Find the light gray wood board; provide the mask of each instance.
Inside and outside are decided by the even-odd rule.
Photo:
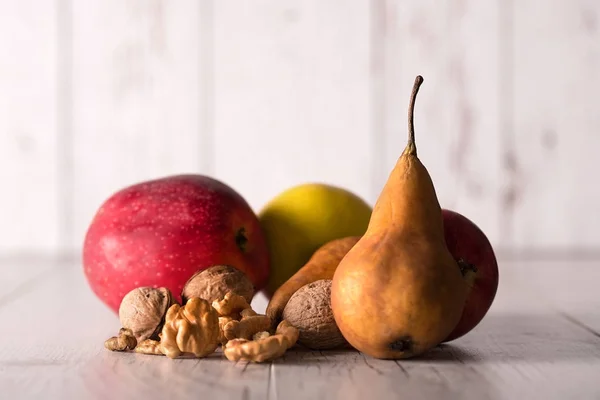
[[[582,285],[565,285],[561,272],[567,267],[578,271],[579,281],[586,279],[592,282],[598,273],[595,263],[501,263],[501,279],[497,297],[489,314],[472,332],[419,358],[395,362],[377,360],[357,353],[325,352],[321,355],[317,352],[291,354],[276,362],[274,385],[279,396],[285,398],[286,393],[302,392],[306,398],[325,398],[336,395],[352,398],[393,398],[400,394],[409,398],[505,399],[518,398],[594,398],[600,395],[600,385],[595,382],[600,367],[600,338],[585,325],[575,324],[564,315],[577,315],[579,308],[574,308],[575,302],[563,306],[562,311],[554,307],[556,297],[586,298],[588,303],[581,309],[597,310],[600,302],[592,283]]]
[[[584,327],[600,338],[600,296],[598,292],[598,282],[600,282],[600,261],[576,261],[556,260],[554,261],[542,261],[523,263],[519,263],[520,268],[511,268],[508,285],[520,284],[538,293],[543,293],[535,300],[539,302],[543,301],[544,306],[548,306],[554,312],[571,321]]]
[[[562,263],[549,266],[542,263],[503,263],[498,296],[489,314],[475,330],[455,342],[435,349],[422,358],[397,362],[377,360],[353,351],[291,351],[271,364],[259,365],[229,362],[219,354],[202,360],[186,359],[173,361],[162,357],[107,352],[103,347],[102,342],[119,330],[118,318],[92,295],[79,265],[63,265],[46,274],[28,290],[19,291],[9,302],[0,304],[2,339],[0,343],[0,385],[4,393],[15,398],[105,398],[123,399],[141,396],[148,398],[187,398],[194,393],[216,398],[284,399],[305,398],[396,398],[400,395],[429,399],[442,398],[493,399],[536,398],[594,398],[600,395],[597,372],[600,367],[600,339],[587,329],[566,318],[552,306],[552,298],[580,297],[588,299],[583,310],[597,310],[600,300],[595,297],[592,284],[578,286],[560,285],[564,280],[559,272],[567,268],[577,270],[579,278],[572,283],[591,282],[597,274],[593,264]],[[575,302],[564,304],[563,313],[577,313]],[[14,269],[24,269],[27,265],[15,264]]]
[[[201,393],[212,398],[237,398],[260,399],[265,398],[270,371],[269,366],[243,365],[223,361],[221,353],[204,360],[178,360],[173,362],[165,357],[110,353],[103,348],[103,341],[114,334],[119,326],[117,317],[97,300],[88,288],[81,270],[77,265],[64,268],[60,268],[50,275],[46,274],[43,281],[35,284],[32,290],[16,294],[9,303],[0,303],[0,315],[3,342],[0,346],[0,386],[5,394],[10,393],[16,398],[68,398],[119,399],[144,397],[149,398],[189,398],[190,393]]]
[[[72,259],[57,256],[53,257],[41,256],[13,256],[11,257],[0,257],[0,308],[16,299],[27,295],[36,290],[38,286],[45,284],[45,280],[57,273],[57,270],[68,268],[73,265]]]
[[[59,168],[60,162],[59,121],[57,69],[58,61],[59,28],[55,15],[57,11],[57,1],[39,3],[33,0],[19,1],[3,1],[0,5],[0,179],[2,187],[0,201],[0,253],[17,253],[27,251],[34,247],[40,251],[50,251],[60,244],[59,195]]]

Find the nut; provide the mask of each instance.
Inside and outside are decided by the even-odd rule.
[[[298,338],[298,330],[287,321],[283,320],[278,326],[274,335],[257,340],[235,339],[228,341],[224,348],[224,353],[227,359],[231,361],[243,361],[262,362],[271,360],[280,357],[290,348],[295,344]]]
[[[224,329],[227,324],[234,319],[228,316],[219,316],[218,318],[219,324],[219,328],[220,332],[219,337],[219,342],[222,346],[226,344],[228,340],[225,335]]]
[[[139,287],[126,294],[122,300],[119,310],[119,318],[123,327],[131,330],[139,343],[149,338],[154,339],[158,339],[158,334],[161,330],[164,322],[164,318],[168,309],[175,302],[169,289],[165,288]]]
[[[163,353],[170,358],[175,358],[184,353],[192,353],[197,357],[204,357],[215,351],[218,346],[220,333],[218,317],[217,313],[207,300],[197,298],[190,298],[183,308],[176,304],[172,305],[167,312],[166,319],[161,335],[161,348]]]
[[[199,271],[190,278],[185,285],[182,292],[182,300],[184,305],[189,298],[198,297],[206,300],[211,304],[215,301],[221,301],[228,292],[232,292],[245,298],[248,303],[252,301],[255,291],[253,284],[243,272],[231,266],[225,265],[217,265],[204,270]]]
[[[250,322],[251,327],[243,327],[248,324],[247,319],[258,315],[251,307],[243,297],[232,292],[228,292],[221,301],[214,301],[212,305],[219,315],[219,324],[220,334],[219,341],[221,345],[225,345],[229,339],[238,338],[237,333],[239,328],[240,320],[243,321],[242,328],[245,333],[247,329],[253,330],[255,326],[259,328],[263,325],[254,325]],[[261,318],[267,318],[265,315]]]
[[[246,308],[239,312],[241,318],[245,318],[258,315],[252,308]]]
[[[216,300],[212,302],[213,308],[217,311],[220,316],[229,316],[234,319],[238,319],[239,313],[246,309],[252,308],[245,298],[232,292],[228,292],[222,299],[218,301]]]
[[[299,330],[299,335],[298,342],[307,347],[313,349],[328,349],[345,346],[347,342],[340,331],[335,321],[331,307],[330,297],[332,280],[319,280],[305,285],[293,294],[283,311],[283,318],[288,321]]]
[[[251,339],[256,333],[268,330],[271,326],[271,319],[265,315],[256,315],[243,318],[241,321],[232,320],[225,325],[223,329],[223,333],[226,339],[231,340],[240,338],[243,339]]]
[[[106,340],[104,344],[106,349],[113,351],[125,351],[134,349],[137,345],[137,341],[130,329],[121,328],[117,337],[111,337],[110,339]]]
[[[264,339],[270,336],[270,333],[267,331],[262,331],[253,335],[252,340],[256,341],[262,339]]]
[[[160,342],[155,340],[150,339],[146,339],[138,344],[135,350],[136,353],[147,354],[160,355],[164,355]]]

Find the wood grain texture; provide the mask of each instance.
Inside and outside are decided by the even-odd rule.
[[[480,2],[472,0],[410,1],[383,0],[373,2],[379,17],[374,19],[380,38],[381,67],[384,75],[384,104],[383,119],[385,156],[381,158],[382,166],[376,184],[381,188],[407,142],[407,109],[411,90],[416,74],[425,77],[417,101],[415,112],[415,126],[417,147],[420,158],[432,176],[441,206],[460,212],[478,224],[494,244],[503,245],[503,239],[500,235],[500,196],[502,185],[502,174],[500,153],[502,138],[499,103],[500,99],[499,84],[500,73],[499,52],[499,10],[504,5],[502,1]]]
[[[514,9],[514,130],[513,147],[504,162],[511,171],[511,183],[505,196],[505,214],[511,214],[514,221],[509,237],[511,248],[597,248],[600,243],[597,227],[600,223],[600,214],[596,211],[600,202],[600,188],[593,183],[598,169],[596,150],[600,145],[600,45],[600,2],[581,0],[575,2],[528,0],[518,2]]]
[[[209,398],[264,399],[267,392],[270,369],[268,365],[247,365],[224,362],[220,353],[203,360],[178,360],[174,362],[166,358],[134,354],[119,354],[106,351],[103,346],[103,341],[115,334],[119,327],[118,317],[98,302],[88,288],[79,265],[63,265],[53,274],[45,277],[43,281],[32,286],[31,290],[16,296],[10,304],[0,304],[0,319],[5,321],[20,313],[19,323],[3,324],[3,343],[0,347],[0,386],[5,394],[12,393],[19,399],[38,398],[42,395],[47,398],[83,397],[97,399],[105,398],[124,399],[143,397],[148,399],[171,398],[188,398],[195,393],[201,393]],[[31,267],[27,263],[21,267]]]
[[[86,227],[103,200],[125,185],[169,174],[195,172],[212,174],[237,188],[256,209],[285,188],[307,181],[322,181],[347,187],[373,204],[406,140],[406,107],[414,75],[421,74],[426,78],[417,105],[415,122],[420,156],[431,173],[443,207],[455,209],[472,219],[487,233],[495,247],[515,253],[594,252],[600,243],[597,232],[600,191],[592,182],[598,166],[600,83],[600,3],[594,0],[541,0],[477,2],[473,0],[260,1],[212,0],[168,2],[164,0],[87,1],[61,0],[39,4],[30,0],[8,0],[0,3],[0,179],[5,190],[0,200],[0,254],[80,249]]]
[[[62,268],[69,264],[63,259],[59,257],[52,259],[45,256],[39,257],[35,256],[31,257],[26,257],[19,255],[17,256],[0,258],[0,273],[2,285],[0,285],[0,308],[12,302],[16,299],[22,296],[27,295],[40,284],[42,284],[47,277],[52,275],[57,269]],[[20,266],[15,269],[15,265]]]
[[[540,261],[527,263],[531,268],[515,269],[511,275],[515,281],[526,282],[537,292],[545,293],[544,302],[561,317],[574,323],[600,337],[600,314],[597,307],[600,300],[597,291],[597,286],[600,279],[600,270],[598,261],[590,260],[577,262],[567,261]]]
[[[311,181],[318,181],[342,186],[372,202],[376,196],[368,189],[371,176],[372,152],[369,67],[369,1],[314,1],[264,0],[249,2],[225,0],[214,3],[215,45],[215,174],[241,192],[255,209],[259,209],[272,197],[291,186]]]
[[[219,352],[205,359],[185,359],[171,360],[164,357],[107,352],[103,347],[102,342],[120,328],[117,317],[97,300],[88,288],[78,264],[38,262],[14,262],[10,270],[54,270],[15,295],[9,303],[0,303],[0,317],[3,333],[0,345],[0,384],[4,396],[21,399],[52,398],[128,399],[142,397],[150,400],[163,398],[178,399],[200,394],[208,398],[243,399],[294,399],[365,398],[390,399],[399,397],[433,399],[597,398],[600,394],[597,372],[600,365],[600,337],[592,332],[586,322],[597,321],[600,303],[593,284],[599,276],[595,263],[568,262],[558,263],[508,263],[501,259],[502,273],[498,294],[491,311],[475,330],[454,342],[439,347],[419,358],[400,361],[378,360],[354,351],[309,351],[297,348],[276,361],[262,365],[228,362]],[[593,317],[582,323],[572,321],[581,311]],[[564,270],[576,270],[577,274],[565,275]]]
[[[287,393],[301,392],[303,398],[347,397],[354,399],[369,398],[396,398],[400,394],[408,398],[493,399],[594,397],[600,394],[600,385],[595,384],[595,374],[600,362],[600,338],[590,331],[587,321],[582,324],[574,323],[569,317],[598,306],[599,302],[591,283],[580,285],[558,284],[565,280],[562,273],[568,267],[578,269],[578,278],[571,277],[567,282],[580,283],[585,279],[592,283],[598,272],[592,263],[508,263],[500,260],[502,271],[498,294],[490,312],[478,327],[460,339],[437,348],[419,358],[394,362],[379,360],[353,352],[299,352],[286,355],[284,359],[276,361],[275,387],[280,387],[278,397],[284,398]],[[557,299],[572,298],[559,309],[555,307]],[[587,299],[583,308],[576,298]]]
[[[60,241],[58,170],[58,149],[59,145],[57,68],[57,23],[55,2],[40,2],[26,0],[22,1],[4,1],[0,6],[0,179],[2,186],[2,194],[0,202],[0,253],[20,253],[34,249],[48,252],[57,247]]]
[[[203,131],[202,111],[204,98],[201,94],[203,79],[200,1],[167,2],[162,0],[142,0],[108,1],[93,0],[85,2],[73,2],[73,165],[73,226],[70,246],[78,248],[82,243],[84,233],[96,210],[107,197],[124,186],[145,180],[172,174],[202,172],[208,167],[203,161],[203,157],[211,154],[204,141],[210,141],[209,133]]]

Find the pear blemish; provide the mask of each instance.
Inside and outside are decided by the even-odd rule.
[[[390,348],[394,351],[402,351],[408,354],[413,346],[412,338],[408,337],[403,337],[395,341],[390,344]]]
[[[335,320],[342,334],[354,348],[373,357],[385,359],[401,359],[420,355],[443,341],[459,322],[468,293],[468,285],[445,243],[442,212],[431,177],[417,156],[413,116],[416,97],[423,80],[422,76],[416,76],[411,95],[408,114],[408,143],[400,156],[375,204],[366,232],[339,263],[333,277],[331,291],[331,306]]]

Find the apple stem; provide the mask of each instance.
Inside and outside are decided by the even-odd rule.
[[[410,99],[408,113],[408,134],[409,134],[407,147],[406,148],[405,153],[409,155],[417,156],[417,152],[415,140],[414,125],[414,111],[417,94],[421,85],[424,80],[422,76],[418,75],[415,79]]]
[[[478,270],[474,264],[472,264],[461,258],[457,260],[457,262],[463,277],[469,272],[477,272]]]
[[[235,239],[237,247],[243,252],[247,251],[246,250],[246,247],[248,240],[247,236],[246,238],[246,233],[244,228],[240,228],[236,234]]]

